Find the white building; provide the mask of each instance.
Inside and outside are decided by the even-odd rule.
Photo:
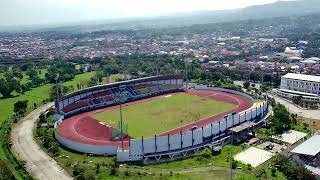
[[[318,106],[320,102],[320,76],[316,76],[301,74],[287,73],[289,74],[287,74],[281,78],[281,82],[280,89],[276,90],[277,95],[291,100],[298,97],[301,97],[301,100],[305,103],[304,106],[314,105]]]
[[[291,57],[293,56],[297,57],[301,57],[302,53],[303,53],[303,50],[302,49],[298,49],[295,47],[286,47],[285,51],[284,52],[287,56]]]

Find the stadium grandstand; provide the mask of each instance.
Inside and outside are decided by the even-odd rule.
[[[122,102],[128,102],[149,97],[156,95],[158,95],[175,92],[183,89],[183,76],[175,75],[169,75],[167,76],[162,76],[150,77],[132,80],[97,86],[81,90],[67,95],[56,101],[56,105],[58,114],[65,116],[69,116],[77,114],[83,112],[104,107],[116,104]]]

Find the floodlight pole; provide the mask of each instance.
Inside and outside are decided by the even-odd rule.
[[[121,135],[121,139],[122,151],[124,151],[124,147],[123,136],[123,125],[122,110],[122,92],[120,92],[119,96],[120,108],[120,121]],[[119,90],[121,91],[121,89]]]
[[[232,156],[232,152],[233,138],[233,131],[231,128],[231,144],[230,142],[231,146],[229,150],[231,151],[229,151],[230,161],[230,179],[232,180],[232,172],[233,174],[232,169],[232,165],[233,161]]]
[[[59,103],[60,105],[59,100],[59,95],[58,84],[59,74],[58,72],[55,78],[56,82],[56,91],[57,101],[57,105],[58,113],[60,113],[60,108],[59,105],[60,107]]]
[[[232,155],[232,146],[230,149],[230,163],[231,161],[230,165],[231,163],[230,168],[231,172],[230,179],[232,180],[232,174],[233,176],[232,167],[233,160]],[[231,145],[233,145],[234,137],[234,133],[233,135],[234,131],[235,130],[231,130]],[[230,115],[232,115],[232,129],[234,126],[234,114],[235,116],[236,112],[234,112]],[[239,120],[240,122],[240,119]]]
[[[187,63],[189,62],[185,61],[185,74],[186,78],[185,76],[186,80],[186,89],[188,89],[188,74]]]

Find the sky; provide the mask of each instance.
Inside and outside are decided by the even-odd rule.
[[[206,10],[218,10],[242,8],[253,5],[264,4],[275,2],[277,0],[0,0],[0,26],[32,25],[55,24],[59,24],[73,22],[77,22],[97,20],[102,20],[137,17],[152,16],[161,16],[184,12],[188,12]]]

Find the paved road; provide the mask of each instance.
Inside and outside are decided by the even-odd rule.
[[[56,161],[47,155],[33,139],[33,130],[35,127],[36,121],[39,116],[41,112],[43,112],[51,106],[53,105],[53,103],[49,103],[35,110],[19,122],[12,131],[11,136],[13,145],[12,146],[12,151],[22,160],[26,162],[26,168],[30,174],[38,179],[42,180],[46,179],[55,180],[64,180],[73,179],[69,174],[58,165]]]
[[[289,111],[291,113],[297,114],[302,117],[314,119],[320,120],[320,110],[308,110],[300,108],[288,101],[281,98],[274,96],[270,96],[272,97],[279,103],[284,105]]]

